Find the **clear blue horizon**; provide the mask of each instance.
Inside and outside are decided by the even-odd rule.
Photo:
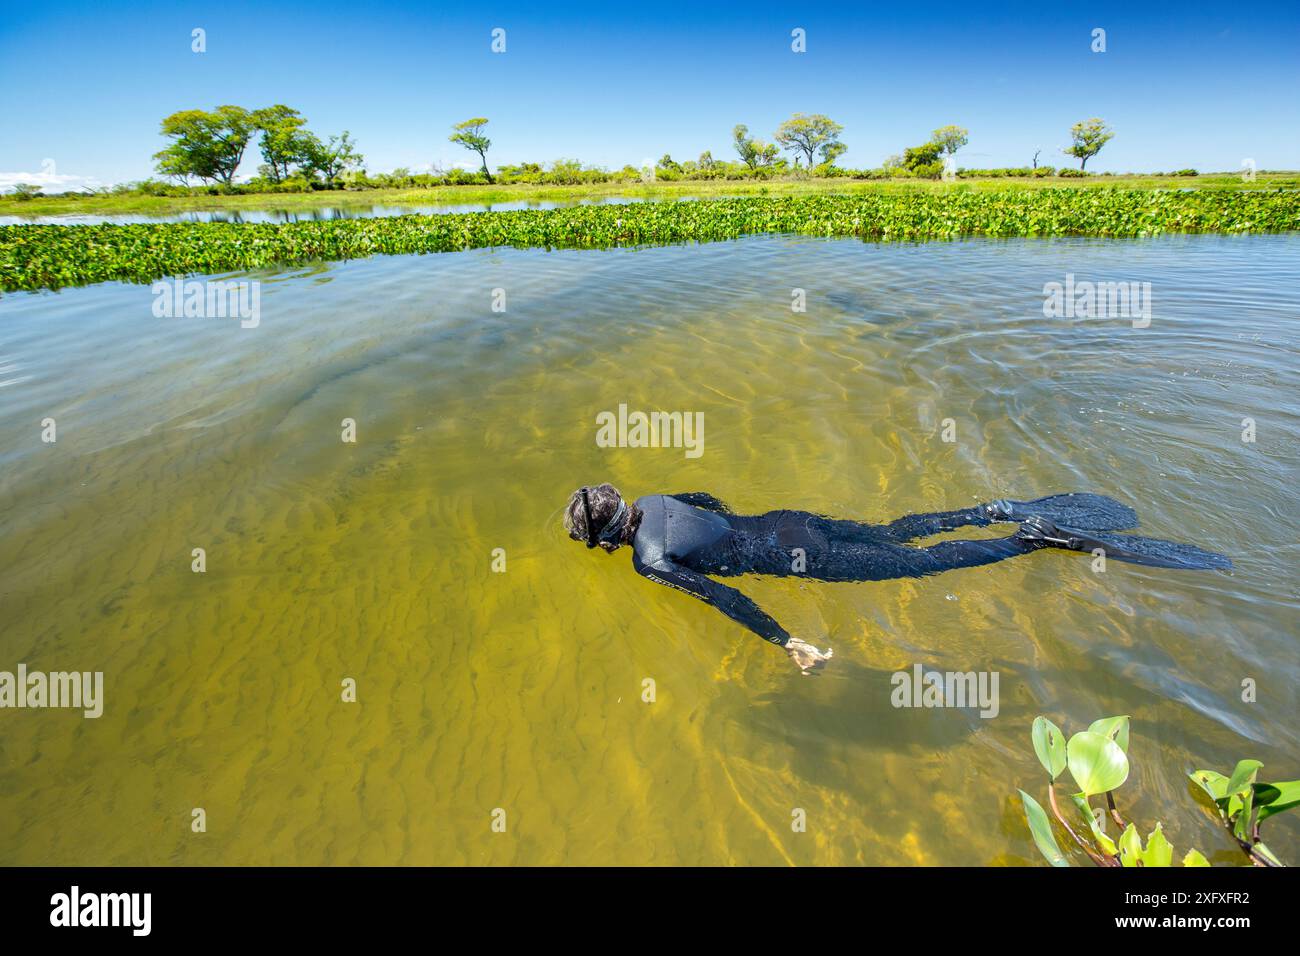
[[[281,102],[299,109],[319,135],[350,131],[370,171],[476,164],[474,156],[446,141],[452,124],[472,116],[488,116],[492,166],[567,157],[613,169],[670,154],[681,162],[709,149],[716,158],[735,158],[729,131],[740,122],[764,140],[793,112],[824,113],[844,125],[844,167],[873,167],[947,123],[968,127],[971,140],[956,158],[965,167],[1027,166],[1038,148],[1043,165],[1078,165],[1060,152],[1073,122],[1099,115],[1117,134],[1088,167],[1101,171],[1238,170],[1248,157],[1261,169],[1300,169],[1299,6],[1179,7],[1176,17],[1108,3],[1072,9],[984,10],[947,2],[881,12],[783,4],[712,5],[653,12],[625,6],[538,11],[530,5],[494,3],[475,10],[395,3],[366,8],[326,1],[304,6],[84,3],[10,8],[0,18],[0,103],[6,126],[0,145],[0,186],[32,180],[51,190],[153,177],[152,154],[164,146],[158,122],[173,111],[232,103],[252,108]],[[251,142],[240,174],[252,175],[261,159]],[[791,52],[791,30],[806,30],[807,53]],[[192,29],[206,30],[207,53],[191,52]],[[491,52],[491,30],[506,30],[506,53]],[[1092,30],[1106,29],[1107,52],[1092,53]]]

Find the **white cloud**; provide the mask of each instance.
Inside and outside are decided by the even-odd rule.
[[[50,163],[42,172],[10,172],[0,171],[0,192],[12,191],[19,184],[30,184],[38,187],[44,192],[90,191],[103,185],[95,178],[64,174],[58,174]]]

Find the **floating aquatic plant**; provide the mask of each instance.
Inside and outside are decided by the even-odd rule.
[[[1300,191],[1207,189],[1191,191],[1061,188],[1037,190],[962,190],[855,195],[771,196],[579,206],[560,209],[424,215],[283,223],[184,223],[77,225],[25,225],[0,227],[0,290],[34,290],[109,281],[147,282],[168,276],[222,273],[274,266],[361,258],[379,254],[418,254],[488,247],[591,248],[724,240],[752,234],[778,233],[885,240],[1066,236],[1139,237],[1173,233],[1249,233],[1300,230]]]
[[[1040,763],[1048,775],[1049,806],[1058,824],[1096,865],[1112,867],[1170,867],[1175,853],[1158,821],[1144,843],[1136,826],[1123,820],[1113,795],[1129,776],[1129,716],[1102,718],[1068,739],[1053,722],[1039,715],[1032,725],[1031,742]],[[1270,816],[1300,804],[1300,781],[1261,783],[1255,780],[1261,764],[1254,760],[1242,760],[1230,778],[1212,771],[1198,770],[1188,775],[1213,799],[1220,818],[1252,863],[1259,866],[1281,866],[1281,861],[1259,840],[1259,824]],[[1052,866],[1070,866],[1069,860],[1057,842],[1049,816],[1038,801],[1020,789],[1021,802],[1035,845]],[[1067,768],[1079,791],[1069,797],[1078,814],[1073,827],[1062,813],[1054,785]],[[1209,866],[1207,859],[1194,848],[1182,857],[1183,866]],[[1112,839],[1104,829],[1107,817],[1121,828],[1119,839]],[[1091,798],[1105,796],[1107,809],[1091,806]]]

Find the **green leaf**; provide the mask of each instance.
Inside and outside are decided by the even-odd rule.
[[[1189,778],[1199,786],[1216,802],[1225,796],[1228,779],[1223,775],[1215,771],[1205,770],[1196,770],[1189,774]]]
[[[1070,797],[1087,822],[1097,844],[1107,855],[1114,856],[1118,853],[1115,844],[1104,831],[1086,798],[1080,794],[1074,794]]]
[[[1065,739],[1058,727],[1045,717],[1039,716],[1034,720],[1031,733],[1031,738],[1036,755],[1053,782],[1065,768],[1067,760]]]
[[[1238,762],[1227,785],[1226,796],[1233,796],[1242,794],[1255,780],[1257,772],[1263,766],[1259,760],[1246,759]]]
[[[1210,867],[1209,863],[1201,853],[1195,849],[1190,849],[1182,861],[1184,867]]]
[[[1161,823],[1157,823],[1154,830],[1148,835],[1147,845],[1140,857],[1143,867],[1172,867],[1173,849],[1163,834]]]
[[[1135,827],[1131,822],[1121,836],[1119,842],[1119,856],[1123,867],[1137,867],[1141,857],[1141,839]]]
[[[1216,805],[1221,816],[1226,820],[1230,820],[1241,811],[1242,801],[1240,795],[1227,796],[1229,778],[1214,771],[1198,770],[1191,773],[1189,777],[1207,793]]]
[[[1022,790],[1019,790],[1025,815],[1035,843],[1040,852],[1053,867],[1066,867],[1070,865],[1061,851],[1052,832],[1049,819],[1040,805],[1029,795]]]
[[[1127,756],[1117,743],[1104,735],[1091,731],[1084,731],[1074,735],[1067,744],[1068,767],[1084,796],[1092,796],[1116,789],[1127,779],[1129,768]]]
[[[1089,726],[1088,730],[1105,736],[1115,741],[1120,748],[1127,754],[1129,742],[1129,732],[1130,720],[1129,716],[1117,716],[1096,720]]]
[[[1251,842],[1251,820],[1253,809],[1253,798],[1254,794],[1252,789],[1248,788],[1239,796],[1230,797],[1229,801],[1236,800],[1241,803],[1241,811],[1236,814],[1233,832],[1238,839],[1245,842]]]
[[[1248,841],[1250,837],[1250,821],[1253,805],[1253,784],[1258,771],[1263,765],[1259,760],[1246,759],[1238,762],[1225,788],[1226,795],[1217,801],[1230,820],[1234,820],[1233,833],[1239,840]]]
[[[1253,785],[1255,805],[1260,807],[1257,818],[1261,823],[1270,816],[1275,815],[1300,804],[1300,781],[1283,781],[1268,783],[1257,783]]]

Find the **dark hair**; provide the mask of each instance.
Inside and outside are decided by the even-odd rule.
[[[618,489],[606,482],[596,486],[585,486],[572,494],[564,511],[563,524],[571,539],[595,544],[608,552],[616,550],[620,545],[630,543],[641,521],[642,513],[634,504],[628,502],[621,529],[607,528],[611,520],[617,515],[622,497]],[[592,525],[588,525],[588,508]],[[595,540],[599,534],[604,540]]]

